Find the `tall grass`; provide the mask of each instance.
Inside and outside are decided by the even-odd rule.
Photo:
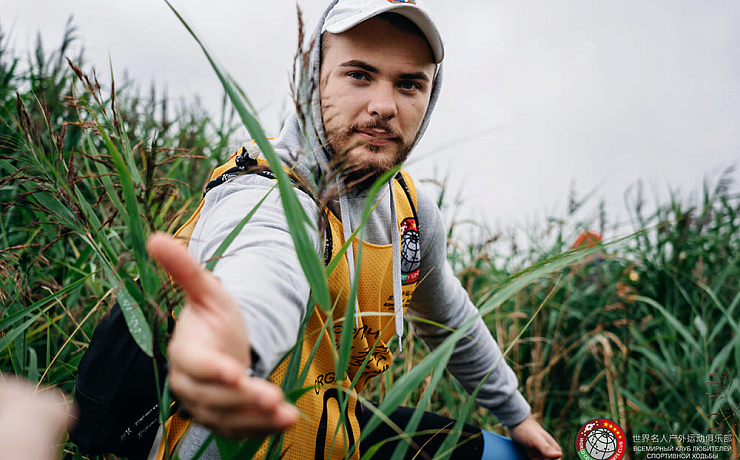
[[[129,330],[149,355],[164,354],[166,314],[180,303],[167,280],[149,260],[143,249],[144,236],[156,230],[173,231],[197,204],[206,174],[233,149],[235,125],[226,108],[217,122],[197,107],[173,107],[154,92],[144,99],[131,84],[103,86],[79,58],[64,61],[75,36],[70,25],[59,50],[47,56],[39,43],[28,71],[19,72],[18,60],[9,55],[0,37],[0,201],[0,370],[24,376],[32,381],[73,392],[76,369],[98,319],[116,299],[126,307]],[[639,192],[633,208],[631,237],[576,253],[570,251],[565,221],[548,226],[546,245],[517,246],[512,239],[501,235],[476,244],[450,244],[449,258],[520,379],[522,390],[546,428],[560,441],[568,458],[575,435],[582,424],[596,417],[610,418],[624,428],[629,438],[644,433],[684,434],[713,432],[732,433],[737,457],[737,416],[727,410],[738,405],[738,388],[732,383],[740,363],[737,312],[740,295],[740,224],[738,196],[731,193],[731,171],[693,202],[675,198],[647,216]],[[381,402],[374,425],[399,404],[410,404],[501,432],[494,418],[483,409],[474,409],[458,383],[442,372],[456,340],[465,334],[468,323],[430,355],[410,334],[393,368],[364,389],[361,398]],[[355,308],[347,308],[347,317],[334,313],[326,285],[328,272],[309,242],[309,232],[318,231],[304,213],[246,97],[226,72],[212,63],[238,116],[272,165],[300,259],[313,290],[309,310],[317,303],[350,331]],[[288,395],[300,397],[303,379],[296,358],[298,346],[283,387]],[[261,441],[242,444],[218,440],[224,458],[254,451]],[[349,343],[343,335],[335,357],[337,369],[347,369]],[[295,87],[299,108],[312,87]],[[297,73],[305,72],[306,49],[298,55]],[[74,445],[67,445],[66,453],[81,459]],[[588,222],[577,222],[571,227],[588,228]],[[402,446],[393,457],[402,458]],[[456,442],[452,435],[446,447]]]
[[[0,140],[0,291],[1,310],[0,369],[23,376],[40,384],[53,385],[72,393],[76,369],[97,322],[116,298],[122,305],[131,333],[143,350],[151,356],[161,354],[166,338],[166,313],[178,302],[171,289],[162,289],[166,281],[148,259],[143,247],[146,234],[156,230],[172,231],[197,204],[201,191],[189,185],[202,183],[211,165],[218,163],[236,126],[225,113],[217,124],[196,105],[172,108],[152,89],[150,99],[144,98],[129,84],[116,91],[114,79],[105,90],[94,72],[80,70],[84,64],[63,59],[74,40],[74,29],[69,26],[60,48],[47,57],[40,41],[26,72],[20,72],[18,62],[2,46],[0,68],[2,74]],[[141,285],[132,282],[140,276]]]
[[[562,271],[558,289],[554,277],[544,277],[521,291],[486,320],[503,347],[521,334],[522,326],[548,295],[547,309],[514,345],[509,360],[523,383],[525,394],[550,431],[568,448],[581,425],[596,417],[608,417],[624,427],[630,441],[635,434],[730,434],[733,439],[733,456],[737,458],[737,403],[740,396],[735,381],[740,362],[737,310],[740,299],[740,231],[740,196],[732,191],[734,170],[729,168],[711,185],[708,181],[700,195],[687,199],[674,195],[669,203],[657,203],[655,212],[645,216],[640,184],[629,191],[633,226],[629,237],[602,246],[599,251]],[[564,221],[537,235],[538,241],[550,241],[552,246],[533,252],[529,249],[513,249],[512,239],[500,234],[481,244],[452,249],[451,256],[472,298],[482,298],[506,285],[511,265],[527,266],[567,250],[578,235],[565,229],[583,229],[596,223]],[[455,416],[453,397],[439,397],[439,411]],[[482,412],[474,417],[476,423],[490,426],[490,417]],[[460,394],[457,386],[450,382],[449,393]]]

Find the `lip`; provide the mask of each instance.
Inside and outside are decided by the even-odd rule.
[[[371,129],[369,130],[360,130],[356,131],[359,136],[363,139],[365,139],[367,144],[378,146],[382,146],[387,145],[394,142],[394,138],[387,131],[381,130],[375,130]]]

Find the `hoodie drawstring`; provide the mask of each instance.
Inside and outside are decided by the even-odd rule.
[[[351,240],[352,228],[350,213],[346,193],[341,193],[339,198],[340,204],[340,212],[342,220],[343,234],[345,243]],[[355,267],[353,245],[349,243],[346,254],[348,265],[349,282],[350,290],[355,279]],[[355,317],[355,327],[359,327],[359,316],[360,312],[357,297],[354,298]]]
[[[393,294],[394,304],[395,331],[398,338],[399,348],[400,353],[402,350],[402,339],[404,330],[403,315],[403,302],[402,298],[400,249],[398,220],[396,212],[395,199],[394,195],[393,178],[388,182],[389,188],[391,212],[391,220],[392,258]]]

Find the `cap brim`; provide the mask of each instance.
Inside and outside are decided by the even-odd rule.
[[[389,4],[378,9],[370,10],[364,14],[359,14],[336,21],[324,27],[324,31],[334,34],[342,33],[371,18],[386,12],[393,12],[403,15],[416,24],[425,36],[432,50],[435,60],[437,64],[441,63],[444,57],[444,49],[441,36],[430,17],[421,9],[402,4]]]

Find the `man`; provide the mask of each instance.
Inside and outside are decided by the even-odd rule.
[[[367,224],[361,271],[354,274],[354,250],[352,244],[329,279],[333,303],[343,309],[352,280],[359,276],[358,315],[353,352],[357,354],[345,377],[334,375],[332,349],[335,345],[324,326],[341,327],[343,310],[330,317],[318,307],[308,307],[309,285],[299,263],[277,193],[270,195],[209,275],[199,265],[210,258],[224,238],[275,184],[260,174],[243,174],[209,190],[190,239],[189,254],[168,236],[154,235],[148,243],[149,251],[184,289],[188,299],[169,347],[170,386],[195,421],[179,441],[179,458],[190,458],[210,432],[237,439],[285,430],[283,458],[343,458],[345,448],[355,443],[371,411],[360,406],[349,383],[355,377],[358,391],[369,378],[386,370],[392,359],[386,343],[403,335],[403,311],[447,326],[439,329],[423,321],[411,321],[415,334],[432,348],[477,312],[446,262],[445,231],[437,206],[404,172],[389,182]],[[326,233],[313,239],[317,253],[333,256],[357,227],[370,183],[404,161],[426,128],[440,89],[444,48],[437,28],[419,0],[334,0],[320,21],[310,62],[311,80],[319,92],[305,114],[291,116],[273,146],[285,165],[317,189],[335,183],[340,195],[322,210],[329,223]],[[529,414],[530,408],[517,389],[516,377],[504,361],[497,365],[501,352],[480,318],[457,346],[447,367],[471,392],[492,369],[476,400],[494,412],[516,442],[533,458],[560,458],[560,447]],[[316,387],[296,403],[306,417],[300,419],[296,409],[285,402],[280,389],[260,377],[268,376],[279,383],[286,368],[279,360],[298,342],[303,348],[302,363],[310,367],[305,384]],[[348,392],[347,431],[339,430],[335,379]],[[477,457],[487,458],[493,448],[479,430],[470,443]],[[314,198],[298,191],[299,200],[309,214],[318,220]],[[253,144],[243,150],[237,160],[249,161],[260,153]],[[162,458],[164,443],[157,441],[149,458]],[[310,315],[305,337],[296,337],[304,316]],[[307,365],[306,358],[315,344],[319,348],[314,361]],[[215,447],[210,446],[204,458],[219,458]],[[364,367],[358,363],[372,351]],[[371,445],[363,440],[360,451]]]

